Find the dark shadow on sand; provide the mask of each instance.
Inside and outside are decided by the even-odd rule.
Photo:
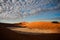
[[[37,35],[25,34],[18,33],[8,29],[4,27],[0,27],[0,40],[59,40],[60,38],[60,34],[56,33],[58,34],[41,34]]]

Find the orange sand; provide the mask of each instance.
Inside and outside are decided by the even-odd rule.
[[[45,29],[60,29],[60,23],[56,23],[48,22],[34,22],[26,23],[22,22],[22,25],[22,27],[33,28]],[[20,25],[21,26],[20,24],[17,25]]]

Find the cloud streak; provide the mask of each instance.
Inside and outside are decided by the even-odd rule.
[[[60,1],[58,0],[27,0],[23,1],[21,0],[17,1],[15,0],[15,2],[5,1],[7,2],[1,3],[2,7],[1,11],[3,12],[1,13],[0,14],[0,19],[19,19],[30,16],[36,15],[41,12],[45,12],[49,11],[60,10]],[[1,2],[2,2],[2,1],[1,0]],[[3,10],[2,11],[2,9],[3,9]],[[22,10],[24,11],[21,11]]]

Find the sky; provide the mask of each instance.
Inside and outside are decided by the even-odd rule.
[[[27,22],[40,21],[54,21],[52,20],[56,21],[60,21],[60,0],[20,0],[16,1],[18,0],[8,1],[7,0],[3,1],[1,0],[0,3],[0,22],[11,23],[18,22],[22,22],[26,21]],[[2,2],[3,2],[3,3],[2,4]],[[5,3],[5,4],[4,5],[4,3]],[[2,5],[2,6],[1,7],[1,5]]]

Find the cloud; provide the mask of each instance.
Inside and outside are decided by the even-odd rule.
[[[8,3],[8,2],[4,5],[7,9],[6,8],[4,13],[4,10],[0,15],[0,20],[1,18],[4,19],[19,19],[30,16],[36,15],[41,12],[45,12],[49,11],[60,10],[60,1],[58,0],[27,0],[23,2],[21,1],[13,3],[6,4]],[[21,9],[25,11],[23,13],[20,11]],[[31,12],[28,12],[28,8],[30,11]],[[13,6],[13,4],[14,4],[14,5]],[[17,6],[17,4],[18,4],[18,5]],[[7,5],[7,6],[6,7],[6,5]],[[10,10],[10,11],[9,12],[9,10]]]
[[[35,2],[34,0],[35,4],[33,5],[33,3],[29,6],[30,9],[32,7],[32,8],[28,16],[31,16],[31,15],[36,15],[41,12],[55,11],[56,10],[57,11],[57,10],[60,10],[60,1],[59,0],[55,0],[55,1],[54,0],[41,0],[41,1],[38,0],[38,1]],[[28,14],[27,12],[26,14]],[[38,2],[38,5],[37,2]],[[51,5],[49,6],[49,5]],[[38,7],[38,6],[40,6]],[[39,2],[38,1],[39,1]],[[37,4],[37,5],[36,4]],[[32,5],[32,6],[31,6]],[[31,6],[31,7],[30,6]]]

